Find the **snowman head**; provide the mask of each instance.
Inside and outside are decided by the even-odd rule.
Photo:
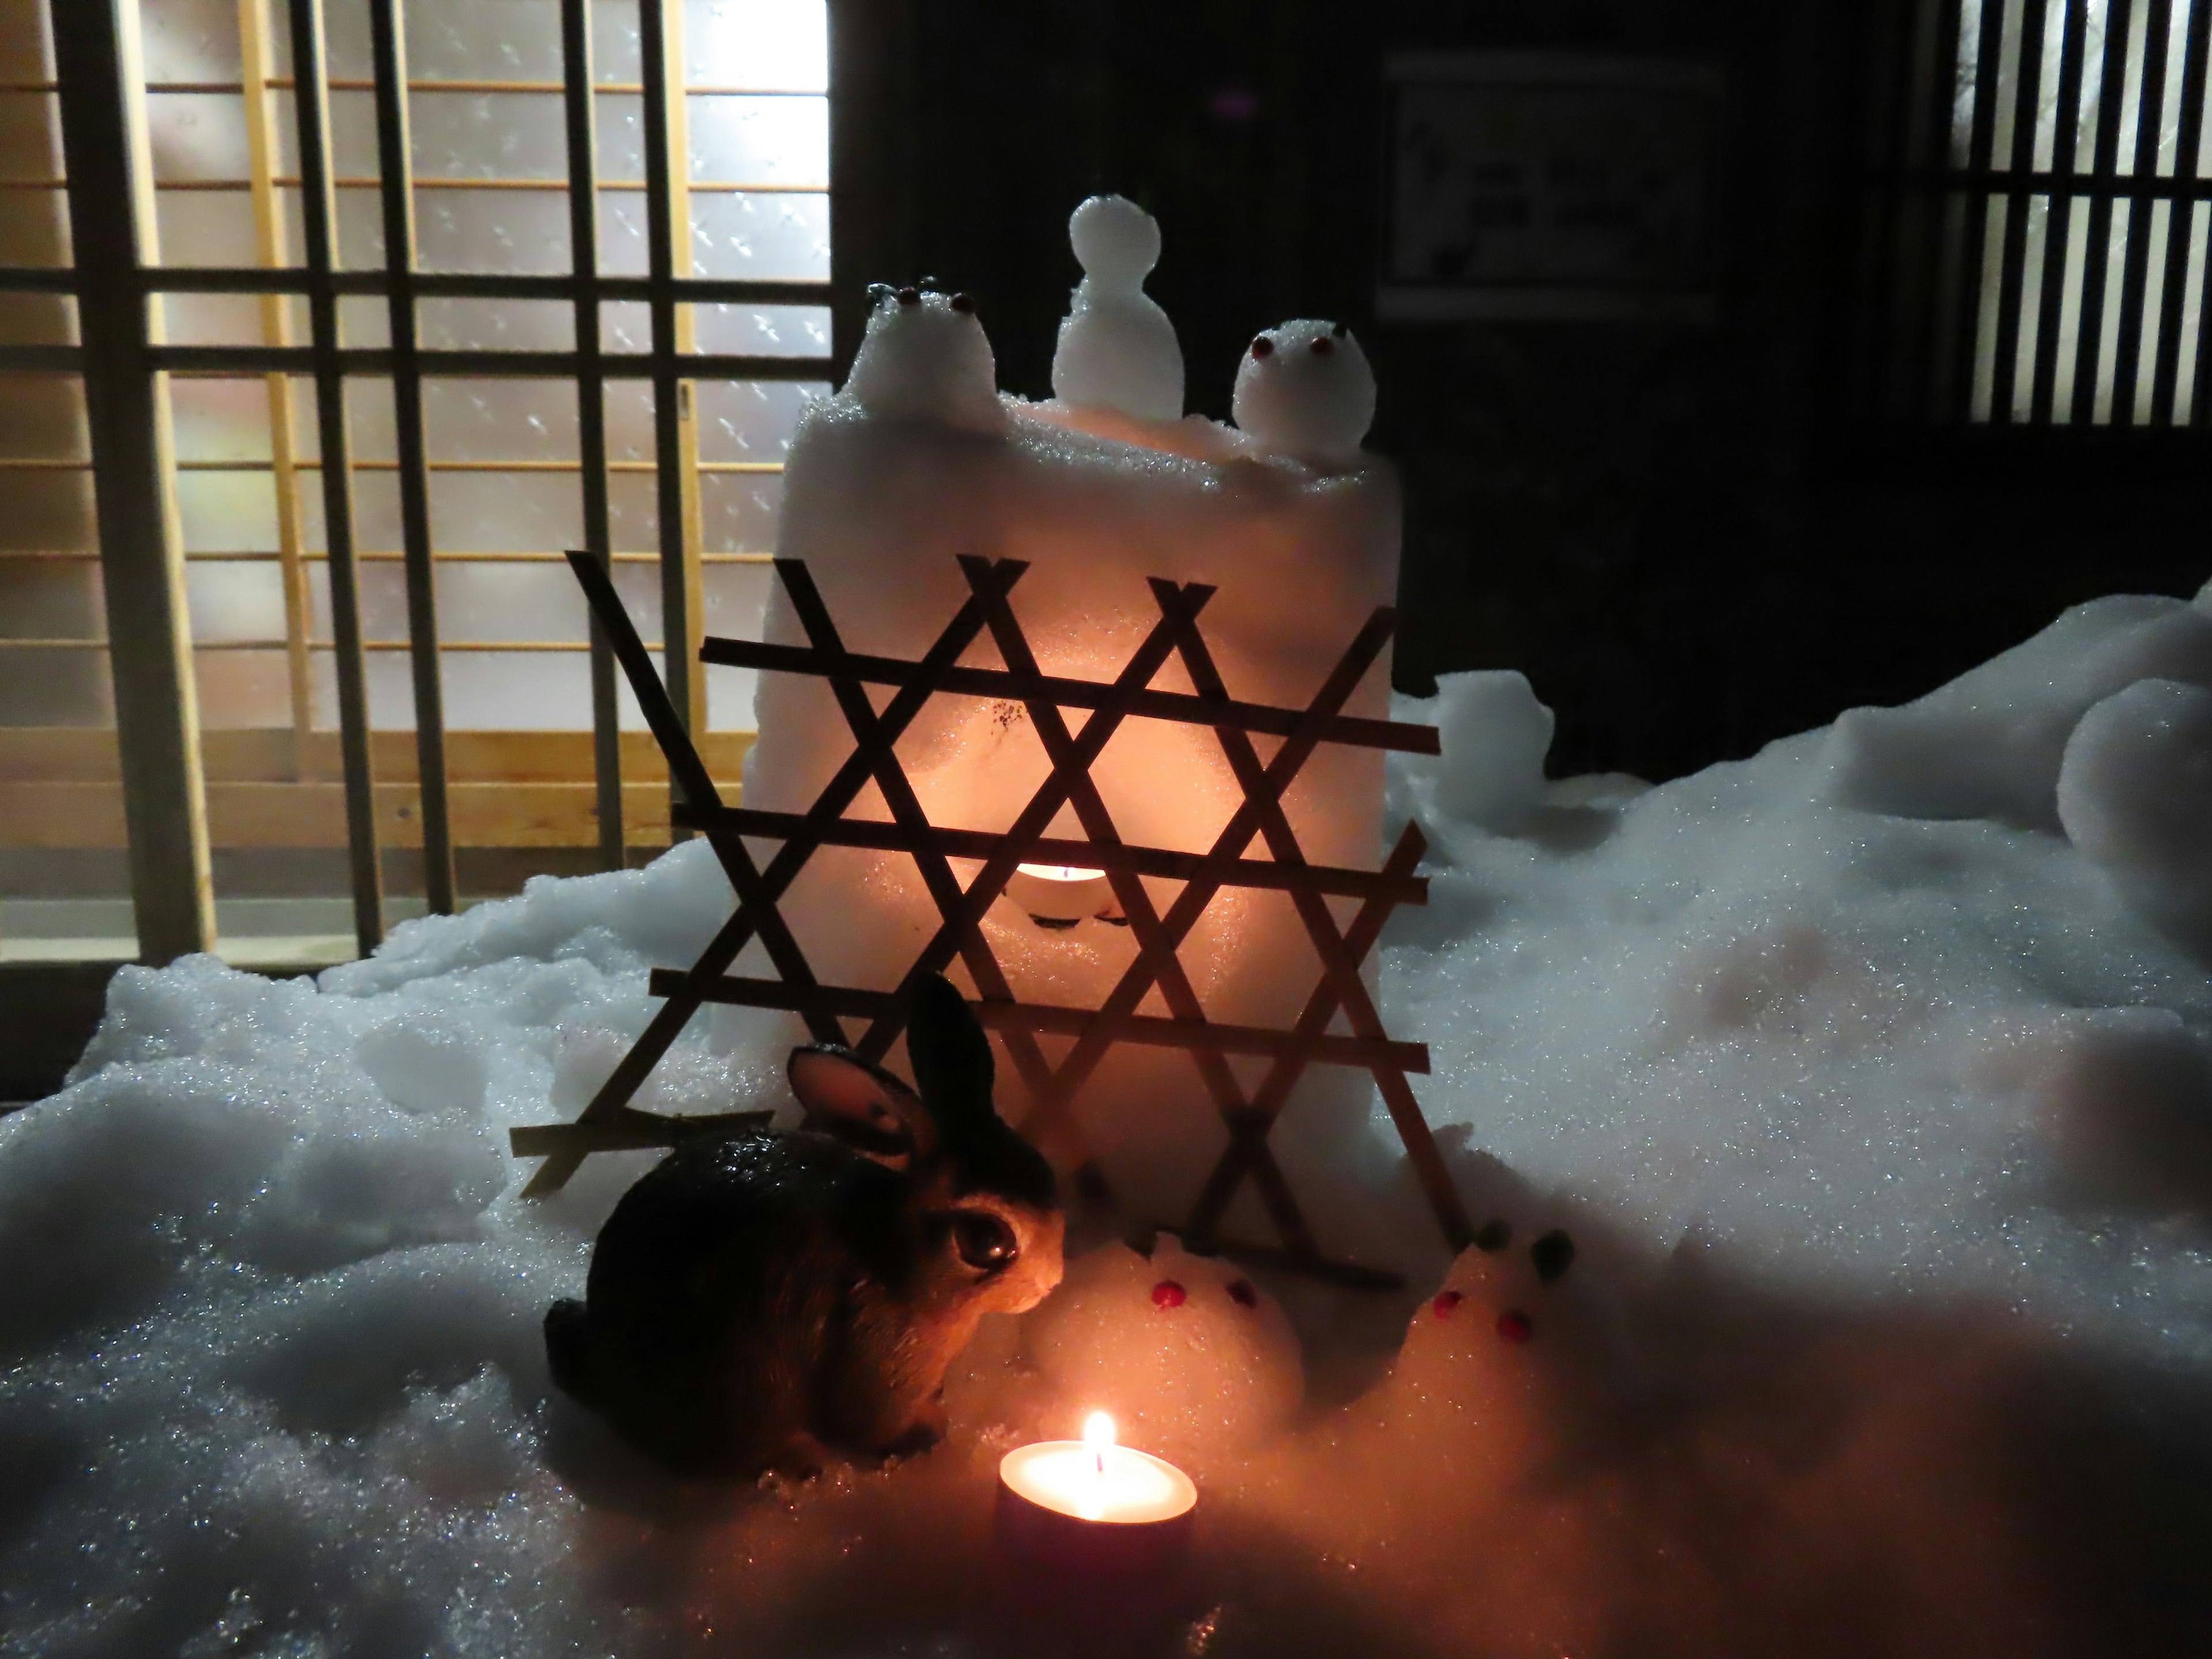
[[[1162,241],[1158,223],[1139,205],[1119,195],[1100,195],[1089,198],[1076,209],[1069,222],[1072,247],[1088,280],[1104,289],[1137,289],[1160,258]]]
[[[1233,392],[1233,415],[1238,428],[1263,449],[1320,467],[1343,467],[1356,462],[1376,408],[1376,383],[1360,345],[1344,325],[1311,319],[1287,321],[1255,337],[1243,358]]]
[[[1005,416],[997,395],[994,356],[972,302],[965,294],[947,295],[921,288],[890,289],[878,284],[867,328],[844,388],[871,416],[891,420],[925,421],[994,434],[1003,430]]]

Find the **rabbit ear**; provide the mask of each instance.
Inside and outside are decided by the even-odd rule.
[[[840,1048],[823,1044],[793,1049],[787,1070],[792,1086],[805,1110],[805,1127],[830,1135],[864,1155],[891,1167],[903,1169],[933,1153],[936,1144],[935,1126],[919,1097],[896,1078]]]
[[[924,1103],[936,1120],[949,1127],[994,1115],[994,1062],[989,1042],[969,1006],[953,985],[940,974],[918,979],[911,990],[907,1034],[909,1060]]]

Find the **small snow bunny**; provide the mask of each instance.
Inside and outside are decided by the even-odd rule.
[[[1232,412],[1238,428],[1263,451],[1331,470],[1356,466],[1376,407],[1376,387],[1371,369],[1358,342],[1342,323],[1296,319],[1255,336],[1239,368],[1232,394]]]
[[[943,1375],[988,1311],[1025,1312],[1060,1281],[1064,1229],[1049,1164],[995,1115],[989,1042],[958,991],[934,975],[915,988],[907,1037],[919,1092],[840,1048],[796,1048],[787,1071],[806,1115],[797,1133],[762,1132],[681,1146],[642,1178],[619,1201],[597,1240],[584,1302],[556,1302],[544,1321],[553,1378],[643,1451],[684,1472],[744,1476],[771,1468],[800,1475],[820,1468],[828,1448],[876,1456],[923,1449],[941,1435]]]

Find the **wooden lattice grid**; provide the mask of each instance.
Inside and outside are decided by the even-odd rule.
[[[700,1006],[709,1002],[795,1012],[814,1037],[879,1061],[898,1036],[913,982],[960,960],[975,985],[979,1020],[999,1036],[1031,1103],[1024,1132],[1081,1147],[1071,1108],[1079,1091],[1116,1042],[1185,1049],[1231,1137],[1182,1231],[1200,1248],[1219,1244],[1218,1226],[1243,1181],[1251,1179],[1283,1244],[1269,1250],[1292,1267],[1367,1284],[1392,1276],[1328,1261],[1268,1145],[1269,1132],[1305,1067],[1316,1062],[1358,1067],[1373,1075],[1447,1243],[1463,1249],[1473,1232],[1408,1079],[1429,1069],[1426,1046],[1391,1039],[1359,971],[1397,904],[1425,902],[1421,831],[1409,823],[1380,872],[1310,865],[1281,800],[1322,743],[1435,754],[1434,728],[1346,715],[1341,710],[1390,640],[1395,613],[1378,607],[1303,710],[1231,698],[1199,623],[1213,587],[1152,580],[1159,619],[1111,681],[1043,674],[1010,601],[1024,562],[962,557],[969,595],[919,660],[850,652],[804,562],[780,559],[775,566],[808,642],[799,646],[708,638],[702,660],[827,680],[855,745],[805,815],[725,805],[600,562],[580,552],[570,562],[682,793],[676,821],[703,832],[738,896],[737,909],[689,970],[655,970],[649,984],[664,1005],[575,1121],[514,1130],[514,1154],[545,1159],[525,1194],[556,1191],[592,1152],[663,1146],[766,1121],[768,1113],[667,1116],[635,1109],[629,1100]],[[778,905],[815,850],[826,845],[901,852],[913,858],[941,920],[893,990],[821,984]],[[1137,944],[1137,956],[1097,1008],[1022,1001],[979,923],[1025,861],[1102,869]],[[896,754],[898,737],[939,693],[1018,702],[1035,725],[1051,768],[1028,805],[1002,834],[932,824]],[[1134,716],[1213,729],[1244,799],[1204,854],[1125,843],[1091,773],[1122,721]],[[1287,893],[1321,962],[1321,980],[1289,1030],[1225,1024],[1209,1019],[1176,952],[1217,894],[1235,887]],[[732,977],[730,967],[757,937],[775,977]],[[1267,1059],[1269,1069],[1249,1096],[1228,1064],[1232,1054]],[[844,816],[872,781],[891,815],[886,821]],[[966,666],[960,659],[988,631],[1005,666]],[[1170,657],[1181,659],[1191,693],[1152,688]],[[1147,875],[1184,883],[1163,914],[1141,878]],[[1064,806],[1076,816],[1080,838],[1045,834]],[[1075,1039],[1055,1066],[1038,1041],[1048,1033]],[[1340,927],[1328,898],[1358,899],[1350,927]],[[746,837],[781,843],[763,868],[746,848]],[[981,860],[964,888],[949,860]],[[1136,1012],[1157,988],[1169,1017]],[[1272,759],[1261,761],[1254,733],[1280,738]],[[1097,1170],[1085,1160],[1086,1188],[1103,1192]],[[893,690],[879,714],[866,687]],[[1079,732],[1068,727],[1068,708],[1089,711]],[[1269,856],[1245,856],[1256,838]]]

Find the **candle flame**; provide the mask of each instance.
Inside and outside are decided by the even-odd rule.
[[[1097,1455],[1115,1445],[1115,1425],[1113,1419],[1105,1412],[1093,1412],[1085,1420],[1082,1434],[1083,1442],[1087,1449]]]
[[[1024,863],[1018,866],[1020,872],[1042,879],[1073,883],[1097,879],[1104,874],[1102,870],[1052,865]]]

